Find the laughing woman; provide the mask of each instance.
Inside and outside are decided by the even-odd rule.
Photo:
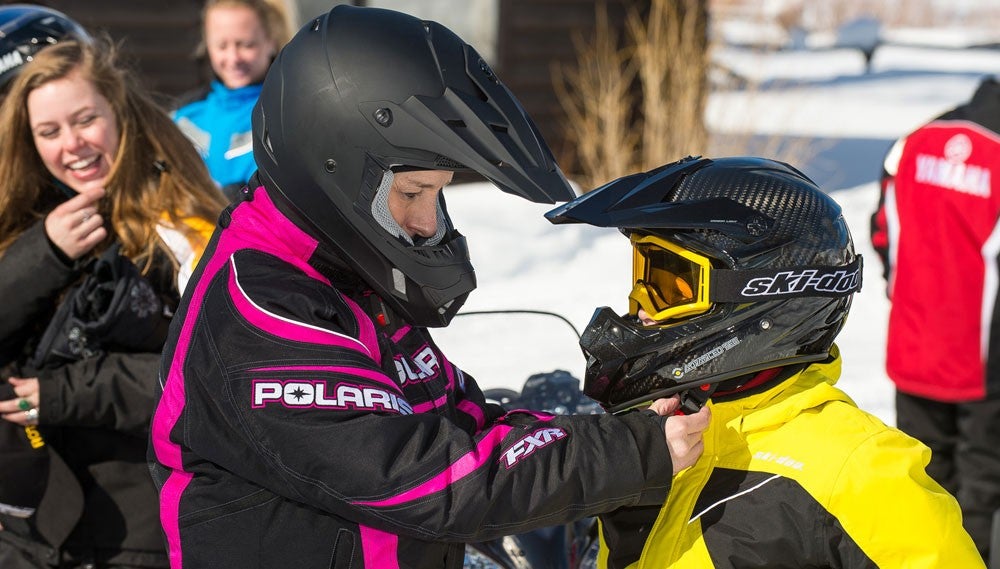
[[[194,148],[170,119],[115,61],[114,49],[105,42],[65,41],[44,50],[22,69],[0,111],[0,294],[0,381],[8,391],[0,400],[0,418],[17,426],[34,426],[50,450],[51,468],[25,473],[22,479],[44,478],[58,463],[73,474],[57,482],[50,472],[46,493],[59,495],[60,508],[49,516],[44,510],[45,497],[38,509],[0,511],[0,565],[6,569],[45,567],[167,567],[158,519],[156,494],[145,464],[148,426],[153,411],[159,354],[171,314],[225,203]]]

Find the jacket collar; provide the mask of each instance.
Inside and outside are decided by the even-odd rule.
[[[221,102],[226,103],[237,104],[245,102],[255,102],[259,96],[262,89],[262,83],[256,83],[235,89],[227,88],[220,80],[216,79],[211,82],[211,92],[212,96],[217,97]]]
[[[716,416],[722,421],[727,422],[736,417],[741,417],[741,430],[745,432],[761,430],[790,420],[805,410],[816,408],[832,401],[843,401],[854,405],[853,401],[835,385],[841,374],[842,364],[838,347],[834,345],[827,360],[811,364],[801,371],[767,390],[746,397],[718,403],[712,402],[713,424]]]

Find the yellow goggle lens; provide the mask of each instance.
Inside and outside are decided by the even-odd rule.
[[[707,257],[683,248],[661,238],[649,235],[643,236],[633,235],[631,239],[633,247],[633,289],[630,295],[630,314],[637,315],[640,308],[652,319],[661,321],[698,314],[707,311],[711,304],[708,299],[711,262]]]

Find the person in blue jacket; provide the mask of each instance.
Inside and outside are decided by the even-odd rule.
[[[278,6],[265,0],[208,0],[203,10],[203,39],[198,55],[207,55],[214,77],[210,85],[191,97],[174,112],[174,120],[198,149],[206,163],[212,177],[231,200],[256,169],[252,154],[251,133],[251,112],[260,92],[264,77],[277,52],[287,39],[288,33],[285,15]]]

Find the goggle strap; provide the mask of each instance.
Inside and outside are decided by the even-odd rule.
[[[861,290],[863,261],[859,254],[852,263],[840,267],[822,266],[809,266],[786,269],[779,268],[735,270],[723,269],[712,269],[711,274],[710,301],[715,302],[731,302],[740,303],[803,297],[842,297]]]

